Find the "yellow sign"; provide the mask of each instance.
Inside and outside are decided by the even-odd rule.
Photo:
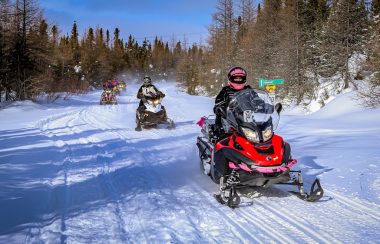
[[[266,90],[270,93],[273,93],[275,91],[276,87],[276,85],[267,85],[265,86]]]

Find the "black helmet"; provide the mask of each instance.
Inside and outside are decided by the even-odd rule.
[[[151,78],[148,76],[144,76],[143,80],[144,82],[144,84],[151,84],[152,82],[151,83]]]

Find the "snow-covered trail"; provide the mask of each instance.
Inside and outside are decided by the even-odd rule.
[[[344,173],[345,166],[323,164],[329,155],[340,154],[343,147],[320,145],[323,149],[311,150],[320,137],[316,130],[294,132],[297,126],[310,128],[314,125],[301,116],[285,117],[280,130],[293,146],[293,153],[299,158],[307,179],[317,175],[321,177],[326,193],[322,201],[315,203],[303,202],[293,195],[277,188],[259,189],[255,197],[245,198],[241,208],[232,210],[217,203],[212,196],[217,189],[216,185],[200,172],[195,142],[199,129],[195,124],[196,120],[212,111],[213,99],[186,95],[179,91],[173,83],[164,82],[157,84],[167,95],[163,102],[170,116],[177,124],[176,130],[146,130],[135,133],[135,110],[138,104],[134,96],[139,86],[129,85],[126,93],[119,97],[119,106],[97,106],[100,93],[94,92],[82,97],[75,97],[69,102],[62,101],[55,107],[44,108],[31,106],[23,111],[25,117],[19,118],[0,131],[0,243],[33,243],[37,242],[86,243],[169,243],[173,242],[188,243],[256,243],[279,242],[286,243],[369,242],[378,240],[380,231],[380,212],[379,201],[370,193],[353,197],[344,195],[344,190],[355,192],[355,188],[350,186],[342,191],[332,181],[333,171],[341,171],[346,181],[349,175]],[[9,116],[20,113],[20,108],[16,107],[0,111],[0,113]],[[374,161],[375,173],[369,175],[379,181],[379,162]],[[374,147],[368,151],[373,159],[380,156]],[[371,142],[380,143],[379,137],[373,137]],[[328,154],[323,150],[334,150]],[[328,136],[330,143],[334,139]]]

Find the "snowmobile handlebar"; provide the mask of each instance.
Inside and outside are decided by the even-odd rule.
[[[216,112],[217,115],[224,116],[226,115],[226,112],[222,109],[224,108],[218,107],[217,107],[215,112]]]

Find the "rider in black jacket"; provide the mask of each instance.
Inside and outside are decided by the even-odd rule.
[[[143,78],[144,82],[143,84],[139,89],[137,94],[137,98],[141,100],[137,109],[136,117],[136,121],[137,125],[135,129],[136,131],[140,131],[141,130],[141,126],[139,116],[139,114],[143,114],[146,109],[145,105],[144,104],[144,100],[148,97],[161,97],[161,98],[165,97],[165,94],[157,89],[152,83],[151,79],[148,75]],[[162,105],[162,109],[164,110],[164,108]],[[165,118],[166,116],[166,111],[165,113]]]
[[[165,97],[165,94],[160,91],[153,85],[150,77],[149,76],[145,76],[143,80],[145,80],[144,81],[143,85],[139,88],[137,95],[137,98],[140,99],[139,107],[144,106],[143,101],[142,101],[145,97],[149,97],[149,96],[153,97],[158,96]]]
[[[249,85],[246,85],[246,72],[243,68],[239,67],[233,67],[228,73],[228,86],[223,87],[217,96],[215,100],[214,113],[216,114],[215,127],[215,131],[219,136],[224,133],[222,126],[222,121],[221,119],[226,117],[226,111],[231,99],[236,92],[246,89],[251,88]]]

